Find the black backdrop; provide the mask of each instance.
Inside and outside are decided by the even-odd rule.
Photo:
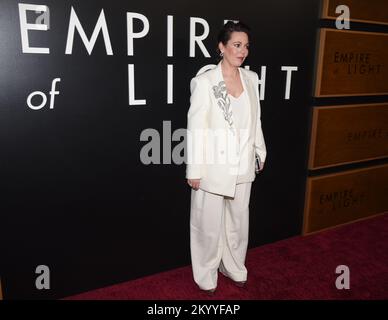
[[[165,1],[47,0],[43,1],[29,0],[28,3],[47,5],[50,10],[50,29],[46,31],[29,31],[30,45],[34,47],[50,47],[50,54],[22,53],[18,6],[19,0],[0,0],[0,182],[1,194],[0,247],[1,276],[5,298],[58,298],[190,264],[189,245],[189,217],[190,189],[185,182],[185,164],[141,164],[139,151],[148,142],[139,140],[142,130],[152,128],[163,134],[163,120],[173,131],[186,127],[186,117],[189,104],[189,81],[203,65],[215,63],[215,38],[225,19],[243,20],[252,27],[251,52],[246,64],[261,76],[261,66],[267,66],[265,97],[262,103],[262,121],[268,152],[265,169],[254,182],[251,198],[250,248],[300,234],[302,225],[304,192],[307,173],[307,148],[310,117],[314,58],[319,5],[319,0],[230,1]],[[72,5],[89,39],[93,31],[100,12],[104,10],[114,55],[107,54],[101,33],[90,56],[76,30],[72,55],[65,54],[70,14]],[[210,34],[203,42],[212,57],[207,59],[196,45],[196,57],[189,57],[190,17],[199,17],[209,22]],[[149,32],[143,39],[134,39],[134,56],[127,56],[127,31],[126,12],[136,12],[146,16],[150,24]],[[51,290],[36,290],[35,285],[35,267],[46,264],[51,270]],[[128,64],[134,64],[136,99],[147,99],[146,105],[128,105]],[[27,96],[34,91],[43,91],[48,98],[47,105],[38,111],[27,107]],[[167,57],[167,15],[174,16],[174,57]],[[174,104],[167,104],[167,64],[172,64],[174,69]],[[281,71],[281,66],[297,66],[299,71],[293,73],[289,100],[284,99],[286,73]],[[51,83],[56,77],[62,80],[57,83],[54,109],[49,109]],[[27,18],[31,24],[38,15],[30,11]],[[137,21],[134,26],[135,31],[142,30],[142,24]],[[38,105],[42,99],[34,97],[33,103]],[[196,33],[201,34],[204,30],[198,25]],[[172,141],[172,147],[180,143]]]

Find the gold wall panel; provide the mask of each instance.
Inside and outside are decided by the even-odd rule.
[[[327,19],[336,19],[340,14],[335,13],[337,6],[341,5],[345,5],[349,7],[350,13],[350,21],[371,23],[382,24],[388,24],[388,0],[373,0],[369,1],[365,0],[324,0],[322,9],[322,18]]]
[[[348,105],[341,106],[317,107],[313,108],[313,120],[310,147],[309,169],[315,169],[379,158],[388,157],[388,103],[380,103],[376,104]]]
[[[307,181],[305,201],[304,224],[303,233],[306,234],[338,225],[388,211],[388,164],[347,171],[333,174],[322,175],[317,177],[309,177]]]
[[[320,42],[318,58],[315,92],[315,96],[319,97],[342,96],[358,96],[388,94],[388,34],[356,31],[345,31],[322,28],[320,31]]]

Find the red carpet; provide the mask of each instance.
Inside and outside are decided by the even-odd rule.
[[[242,289],[233,285],[230,280],[220,274],[217,291],[213,297],[209,297],[200,291],[193,281],[190,266],[185,267],[85,293],[66,298],[71,300],[98,299],[142,299],[146,300],[195,299],[231,299],[235,300],[246,299],[388,299],[388,213],[384,215],[353,223],[305,237],[299,236],[249,250],[247,255],[248,281],[247,287]],[[350,270],[350,289],[338,290],[335,285],[337,275],[335,271],[338,265],[347,265]]]

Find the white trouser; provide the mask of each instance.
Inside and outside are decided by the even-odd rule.
[[[201,289],[206,290],[212,289],[217,287],[218,270],[235,281],[246,281],[247,277],[247,270],[245,266],[245,261],[248,243],[249,219],[249,204],[251,188],[252,183],[245,183],[237,184],[234,198],[226,197],[204,191],[200,189],[196,190],[192,189],[191,196],[190,239],[192,264],[194,280]]]

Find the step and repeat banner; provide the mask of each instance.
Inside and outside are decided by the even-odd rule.
[[[244,66],[259,73],[262,114],[262,125],[268,151],[266,167],[253,184],[251,199],[250,248],[300,234],[303,226],[303,212],[306,178],[308,135],[317,21],[319,16],[319,1],[304,0],[244,1],[181,1],[33,0],[29,1],[1,0],[0,5],[0,184],[1,191],[0,212],[0,271],[1,285],[4,299],[33,298],[59,298],[190,264],[189,231],[190,189],[185,179],[186,128],[190,94],[189,84],[192,77],[217,63],[216,36],[226,20],[241,20],[252,28],[250,54]]]
[[[388,212],[388,165],[385,160],[388,156],[388,32],[370,32],[367,24],[357,26],[364,31],[352,29],[352,22],[388,25],[388,2],[381,0],[368,2],[356,0],[337,1],[333,0],[323,0],[321,18],[334,19],[332,28],[321,28],[319,32],[315,86],[315,98],[352,98],[353,104],[339,104],[333,103],[313,107],[313,112],[309,153],[309,169],[312,173],[319,169],[330,168],[337,172],[326,174],[319,173],[307,178],[305,202],[304,233],[310,233],[378,214]],[[367,103],[366,97],[380,96],[380,103]],[[359,169],[349,170],[349,164],[359,164]],[[378,165],[370,161],[378,159],[385,161]]]

